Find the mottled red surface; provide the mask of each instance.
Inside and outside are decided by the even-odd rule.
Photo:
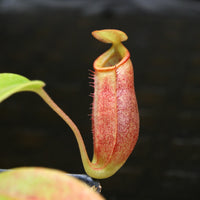
[[[137,103],[134,86],[134,77],[133,68],[132,64],[130,60],[130,55],[128,50],[125,55],[120,62],[115,65],[109,67],[105,67],[100,68],[96,65],[97,61],[96,60],[94,66],[95,70],[94,83],[95,92],[94,90],[93,113],[92,117],[93,123],[94,151],[94,158],[93,162],[102,168],[108,167],[108,169],[113,168],[118,168],[123,165],[132,151],[137,141],[139,132],[139,116]]]

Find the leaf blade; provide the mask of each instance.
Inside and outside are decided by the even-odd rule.
[[[17,74],[9,73],[0,73],[0,103],[7,98],[12,95],[18,92],[29,91],[38,93],[36,92],[41,89],[45,86],[45,83],[42,81],[36,80],[32,81],[23,76]]]
[[[79,200],[105,200],[101,195],[93,190],[87,185],[81,181],[65,173],[65,172],[54,169],[45,168],[41,167],[22,167],[18,168],[15,168],[8,171],[2,172],[0,175],[0,200],[28,200],[32,199],[37,200],[47,199],[51,200],[55,199],[64,200],[68,199],[73,200],[81,199]]]

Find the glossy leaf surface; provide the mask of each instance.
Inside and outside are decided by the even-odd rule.
[[[0,76],[0,102],[1,102],[7,98],[15,93],[25,91],[29,91],[36,92],[40,89],[45,86],[45,83],[41,81],[35,80],[36,81],[32,81],[28,79],[23,76],[15,74],[9,73],[1,73]]]

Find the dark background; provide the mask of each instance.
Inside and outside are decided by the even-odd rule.
[[[135,86],[139,107],[141,123],[139,140],[134,151],[124,166],[112,177],[101,181],[103,189],[102,193],[108,200],[179,199],[198,199],[200,176],[200,73],[200,2],[196,0],[162,0],[136,0],[122,1],[107,0],[103,1],[77,0],[45,0],[41,1],[33,0],[0,0],[0,72],[11,72],[20,74],[32,79],[37,79],[45,81],[47,85],[45,89],[56,102],[74,121],[78,125],[85,141],[90,156],[92,156],[92,138],[90,118],[91,109],[89,109],[92,99],[89,95],[93,90],[89,86],[88,69],[92,69],[93,60],[110,47],[101,43],[92,38],[91,33],[95,29],[113,28],[120,29],[126,32],[129,38],[125,44],[131,53],[135,72]],[[11,168],[21,166],[42,166],[60,169],[72,173],[84,173],[76,141],[72,132],[58,116],[36,95],[32,93],[19,93],[0,104],[0,168]]]

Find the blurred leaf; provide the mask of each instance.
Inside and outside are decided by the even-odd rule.
[[[0,174],[0,200],[28,200],[32,199],[37,200],[57,200],[55,199],[64,200],[95,200],[103,200],[104,198],[98,193],[93,190],[88,186],[84,183],[77,179],[69,175],[64,172],[58,170],[38,167],[21,167],[23,168],[18,168],[7,171]]]
[[[45,84],[45,83],[41,81],[36,80],[32,81],[20,75],[9,73],[1,73],[0,76],[0,102],[1,102],[7,98],[15,93],[25,91],[29,91],[36,92],[46,85]]]

